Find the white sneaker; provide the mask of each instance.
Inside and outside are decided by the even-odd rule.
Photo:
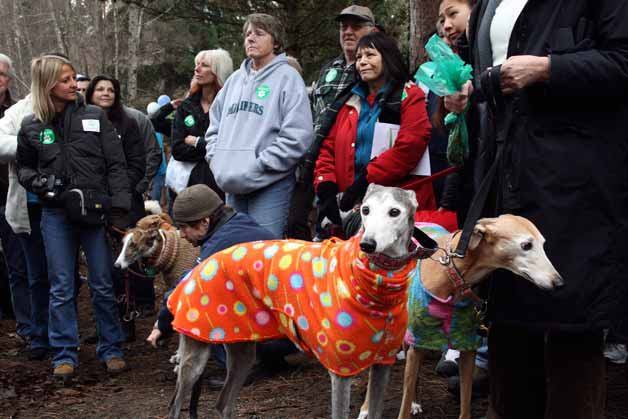
[[[604,356],[611,362],[618,364],[625,364],[628,359],[628,352],[626,348],[626,345],[622,344],[606,344],[604,352]]]

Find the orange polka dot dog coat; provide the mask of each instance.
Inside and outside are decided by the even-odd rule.
[[[335,238],[319,243],[290,240],[261,241],[236,245],[213,255],[197,266],[177,287],[168,300],[168,307],[174,315],[173,328],[194,339],[210,343],[229,343],[245,341],[260,341],[287,336],[303,351],[313,354],[328,369],[341,376],[355,375],[374,364],[392,364],[403,339],[407,323],[407,288],[416,266],[416,259],[412,258],[401,270],[389,271],[374,266],[359,248],[360,237],[354,237],[346,242]]]

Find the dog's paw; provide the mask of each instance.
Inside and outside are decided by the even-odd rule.
[[[359,415],[357,419],[367,419],[368,417],[368,411],[360,411]]]
[[[420,404],[415,402],[412,402],[411,409],[411,414],[413,415],[417,415],[424,412],[423,411],[422,408]]]
[[[169,362],[172,364],[178,365],[180,362],[180,357],[178,352],[176,352],[170,357]]]

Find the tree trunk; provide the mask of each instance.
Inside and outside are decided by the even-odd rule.
[[[128,51],[127,97],[129,101],[133,101],[137,96],[137,71],[139,64],[139,49],[141,40],[143,13],[143,8],[138,7],[136,4],[129,4],[129,9],[128,22],[129,28]]]
[[[114,78],[119,79],[119,46],[118,23],[118,7],[116,2],[113,2],[113,12],[114,34],[114,55],[113,59],[114,67]]]
[[[409,0],[410,10],[410,41],[409,45],[410,53],[410,68],[416,68],[420,63],[424,62],[426,58],[424,46],[428,40],[430,35],[434,32],[436,23],[438,18],[438,10],[439,2],[432,0]]]
[[[68,50],[63,38],[63,34],[56,13],[56,8],[52,0],[48,0],[48,4],[50,11],[51,18],[56,38],[57,43],[57,47],[59,51],[68,56]]]

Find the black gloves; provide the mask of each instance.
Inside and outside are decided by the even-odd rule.
[[[31,184],[31,186],[32,192],[37,195],[41,195],[48,191],[47,180],[47,176],[43,175],[40,175],[34,178]]]
[[[328,181],[329,182],[324,182],[318,185],[317,192],[317,196],[319,200],[318,207],[318,220],[319,224],[326,217],[333,223],[337,225],[341,225],[341,219],[336,196],[338,192],[338,188],[336,184]]]
[[[115,207],[111,209],[109,215],[109,224],[114,227],[123,230],[127,229],[131,225],[130,218],[130,212],[120,208]]]
[[[343,194],[342,199],[341,197],[339,208],[343,211],[347,211],[353,208],[356,203],[357,202],[361,201],[365,194],[368,186],[367,175],[366,169],[364,169],[356,179],[353,184],[350,185]]]

